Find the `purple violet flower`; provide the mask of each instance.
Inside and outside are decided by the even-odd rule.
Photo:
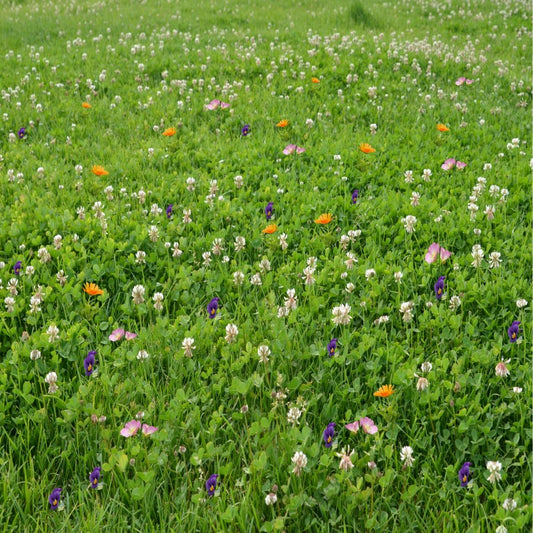
[[[442,297],[444,292],[444,284],[445,276],[440,276],[434,286],[434,289],[436,297],[439,301]]]
[[[96,351],[89,351],[87,356],[84,360],[84,363],[85,373],[87,377],[91,375],[94,371],[94,367],[96,362],[95,359]]]
[[[100,479],[101,473],[100,475],[101,467],[97,467],[90,473],[89,477],[90,483],[90,488],[95,489],[99,486],[98,485]]]
[[[323,439],[325,443],[326,448],[330,448],[332,446],[335,433],[334,426],[335,428],[335,423],[329,423],[326,429],[324,430],[323,435]]]
[[[20,275],[20,272],[22,268],[22,263],[20,260],[16,262],[13,268],[14,272],[15,275],[18,276]]]
[[[334,338],[333,337],[327,346],[328,354],[331,357],[335,355],[335,352],[337,348],[337,345],[338,339]]]
[[[466,487],[468,483],[469,479],[469,477],[471,474],[470,469],[471,463],[469,462],[465,462],[460,469],[458,473],[458,475],[461,485],[461,487]]]
[[[269,202],[265,208],[265,213],[267,221],[268,220],[270,220],[274,212],[273,206],[273,202]]]
[[[217,480],[218,474],[214,474],[209,477],[209,478],[206,483],[206,488],[208,495],[209,496],[213,496],[217,485]]]
[[[166,208],[166,213],[167,219],[170,219],[172,215],[172,212],[173,204],[169,204]]]
[[[352,193],[351,202],[352,204],[356,204],[358,199],[359,194],[359,190],[357,189],[355,189]]]
[[[219,302],[220,298],[216,297],[211,300],[207,306],[207,309],[208,315],[210,319],[214,319],[218,310],[219,306]]]
[[[60,502],[62,489],[60,488],[55,488],[50,495],[48,499],[50,506],[51,510],[57,510],[58,507]]]
[[[21,139],[25,138],[27,134],[26,129],[27,128],[23,127],[19,129],[17,133],[19,139]]]
[[[520,326],[521,322],[519,321],[513,321],[512,325],[508,328],[508,333],[509,339],[511,343],[515,343],[518,339],[518,336],[520,332],[519,324]]]
[[[242,136],[246,136],[250,133],[251,129],[251,126],[247,124],[243,126],[241,130],[241,134]]]

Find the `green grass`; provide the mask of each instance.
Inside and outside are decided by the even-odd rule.
[[[531,59],[530,6],[522,2],[502,9],[500,3],[354,2],[292,4],[243,2],[20,2],[3,6],[0,21],[0,155],[0,262],[0,354],[0,519],[6,531],[85,531],[104,527],[112,531],[493,531],[502,524],[513,533],[531,528],[531,132]],[[120,430],[137,415],[159,430],[150,436],[121,437]],[[343,426],[368,415],[380,428],[376,435],[350,434]],[[445,263],[427,264],[423,258],[434,241],[453,253]],[[341,304],[351,305],[350,325],[334,325],[332,309]],[[90,350],[96,350],[98,375],[86,377],[82,362]],[[265,236],[265,205],[274,201],[276,232]],[[290,288],[296,291],[297,307],[285,317],[277,317]],[[457,471],[465,461],[473,463],[470,487],[461,488]],[[350,445],[354,468],[343,472],[335,454]],[[64,510],[50,511],[47,496],[61,486]],[[325,448],[321,434],[329,422],[336,422],[334,448]],[[472,220],[468,205],[481,176],[487,183],[477,195],[478,214]],[[294,452],[303,451],[308,463],[299,477],[292,472]],[[103,489],[89,490],[89,472],[101,465]],[[501,461],[501,480],[491,485],[486,461]],[[216,496],[207,498],[205,482],[213,472],[220,475]],[[521,321],[521,343],[510,343],[507,330],[514,320]],[[116,327],[139,334],[134,340],[109,341]],[[315,284],[303,284],[310,256],[316,258]],[[217,296],[222,305],[214,321],[207,318],[206,305]],[[472,247],[479,243],[485,254],[480,268],[472,267]],[[221,238],[224,250],[206,265],[203,256]],[[433,284],[446,275],[446,299],[436,300]],[[464,169],[441,170],[441,163],[452,157],[468,164]],[[407,445],[413,449],[414,465],[404,468],[399,453]],[[96,282],[106,293],[90,297],[82,291],[85,282]],[[386,400],[372,395],[380,386],[391,383],[396,392]],[[403,322],[399,308],[413,301],[413,321]],[[49,394],[45,376],[56,371],[59,390]],[[185,337],[195,338],[193,357],[186,357],[181,344]],[[231,104],[229,109],[205,110],[214,97]],[[508,377],[497,377],[494,367],[510,358]],[[415,233],[407,234],[401,219],[416,215]],[[144,303],[132,303],[134,286],[145,286]],[[296,426],[286,419],[290,407],[303,411]],[[306,148],[302,155],[281,153],[288,143]],[[225,341],[227,324],[237,325],[235,343]],[[43,293],[40,311],[30,312],[31,297]],[[313,220],[328,211],[335,219],[322,227]],[[272,350],[268,363],[259,362],[258,346]],[[277,504],[268,507],[264,499],[277,485]],[[499,251],[502,266],[490,269],[489,256]],[[47,328],[57,325],[60,339],[49,343]],[[417,375],[428,378],[429,389],[417,392]],[[326,356],[330,339],[339,339],[335,357]],[[153,294],[163,293],[163,309],[154,309]],[[98,163],[110,173],[97,177],[90,169]],[[357,148],[365,141],[377,150],[365,155]],[[461,75],[475,80],[472,85],[454,85]],[[501,507],[508,497],[517,501],[514,511]],[[246,239],[244,250],[234,250],[237,235]],[[348,251],[358,259],[351,270],[346,265]],[[244,273],[244,284],[234,285],[234,272]],[[483,213],[489,205],[496,206],[492,221]],[[101,201],[105,227],[93,205]],[[160,134],[170,126],[178,130],[171,138]],[[10,294],[9,279],[17,278],[16,294]],[[492,185],[510,191],[504,201]],[[241,137],[242,125],[251,125],[251,135]],[[25,139],[15,137],[21,126],[28,130]],[[157,226],[158,239],[150,240],[150,227]],[[280,234],[287,234],[287,249],[280,247]],[[14,276],[15,262],[22,261],[21,275]],[[430,372],[420,371],[425,360],[433,364]],[[451,131],[437,132],[437,123],[445,123]],[[146,254],[144,264],[135,260],[138,250]],[[422,178],[424,168],[433,171],[429,182]],[[419,205],[412,205],[412,192],[420,193]],[[357,204],[351,204],[352,190],[359,189]],[[275,127],[282,118],[290,121],[288,128]],[[60,270],[67,278],[63,287],[56,276]],[[261,272],[260,287],[249,281]],[[192,224],[181,221],[190,208]],[[174,258],[174,242],[183,253]],[[41,261],[43,246],[51,258]],[[451,310],[451,297],[462,303]],[[507,147],[517,137],[519,148]]]

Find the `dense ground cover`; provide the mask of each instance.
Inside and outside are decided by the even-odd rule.
[[[19,2],[0,8],[0,189],[2,208],[0,223],[0,423],[1,520],[5,530],[87,531],[105,527],[112,531],[523,531],[531,528],[531,8],[529,2],[417,1],[360,3],[303,1],[296,4],[241,2]]]

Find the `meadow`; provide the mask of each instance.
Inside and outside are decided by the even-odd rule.
[[[531,3],[521,0],[300,1],[295,3],[239,1],[28,0],[0,4],[0,475],[0,530],[9,531],[346,532],[518,532],[531,530],[532,375],[531,370],[531,168]]]

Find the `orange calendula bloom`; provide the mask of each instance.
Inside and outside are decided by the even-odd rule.
[[[369,143],[361,143],[359,147],[360,150],[366,154],[372,153],[376,151]]]
[[[285,119],[283,119],[279,122],[278,122],[276,126],[282,128],[287,127],[289,125],[289,121]]]
[[[329,213],[323,213],[325,214],[321,214],[314,222],[318,224],[323,224],[323,225],[327,224],[331,222],[333,218],[331,214]]]
[[[384,385],[380,387],[378,391],[374,392],[374,396],[381,397],[385,398],[391,395],[395,392],[392,385]]]
[[[88,102],[83,102],[82,105],[83,108],[88,109],[92,107]]]
[[[165,130],[162,134],[164,136],[165,136],[169,137],[174,135],[177,133],[177,129],[173,127],[170,127],[166,129]]]
[[[103,166],[99,165],[95,165],[92,167],[92,171],[95,175],[100,176],[105,176],[109,174],[109,172],[105,170]]]
[[[263,234],[270,234],[274,233],[277,229],[277,228],[276,224],[270,224],[264,229],[262,231]]]
[[[85,283],[84,287],[83,288],[84,292],[92,296],[96,296],[104,294],[104,291],[98,287],[98,285],[94,283]]]
[[[446,132],[450,131],[448,127],[446,127],[446,125],[440,123],[435,127],[441,132]]]
[[[311,79],[312,83],[320,83],[320,79],[316,77],[312,77]]]

